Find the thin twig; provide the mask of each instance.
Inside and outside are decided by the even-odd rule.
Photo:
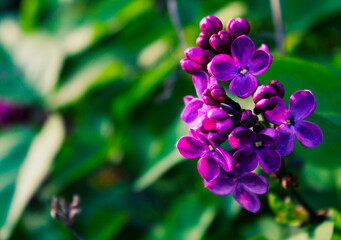
[[[284,46],[284,37],[283,22],[281,10],[280,0],[270,0],[271,4],[271,5],[273,20],[275,27],[275,32],[276,46],[277,50],[280,55],[285,55]]]
[[[187,45],[185,37],[179,15],[178,10],[177,4],[176,0],[167,0],[167,6],[169,15],[172,23],[176,31],[180,47],[181,47],[182,51],[184,51],[187,47]]]
[[[76,231],[76,230],[71,227],[69,228],[75,237],[79,240],[83,240],[85,239],[81,237]]]

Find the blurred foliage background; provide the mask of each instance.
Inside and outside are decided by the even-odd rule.
[[[305,149],[297,144],[294,153],[287,158],[287,167],[299,177],[300,187],[299,191],[315,210],[329,209],[329,218],[318,226],[298,227],[306,218],[305,214],[274,179],[270,179],[269,194],[261,196],[262,208],[256,215],[241,209],[230,196],[216,196],[203,187],[203,182],[196,169],[196,160],[184,160],[175,148],[176,141],[187,132],[187,127],[180,119],[184,95],[195,94],[190,75],[180,69],[179,61],[184,55],[170,16],[166,0],[0,0],[0,95],[2,100],[20,106],[29,106],[36,116],[28,122],[2,127],[0,134],[0,239],[40,239],[45,240],[74,239],[72,233],[59,222],[49,217],[52,196],[62,196],[70,201],[74,193],[80,194],[82,211],[75,222],[75,229],[86,239],[106,240],[113,239],[250,239],[257,240],[298,239],[341,239],[341,163],[340,142],[341,130],[341,0],[286,0],[281,2],[285,33],[285,56],[276,55],[271,6],[268,0],[213,1],[195,0],[177,1],[177,6],[187,46],[195,46],[195,40],[199,33],[199,22],[206,15],[217,15],[225,24],[230,18],[245,17],[251,24],[251,37],[257,46],[265,42],[274,56],[273,66],[258,79],[264,84],[275,78],[286,86],[286,101],[296,90],[309,89],[313,91],[317,100],[317,108],[311,119],[321,127],[324,134],[324,143],[316,149]]]

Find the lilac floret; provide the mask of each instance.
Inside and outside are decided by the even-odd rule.
[[[265,194],[268,189],[268,182],[265,177],[256,174],[252,172],[247,172],[241,171],[235,168],[233,171],[227,172],[222,169],[221,170],[218,177],[212,181],[208,181],[204,180],[205,187],[215,194],[220,195],[228,195],[232,193],[235,200],[245,209],[249,211],[254,213],[259,211],[260,207],[260,201],[256,194]],[[237,161],[235,165],[239,164]]]
[[[228,23],[227,24],[227,32],[234,38],[236,38],[242,35],[248,35],[250,31],[250,27],[248,22],[246,19],[242,18],[238,18],[234,19],[230,19]]]
[[[229,52],[230,50],[231,44],[233,40],[232,38],[227,31],[222,30],[217,33],[219,34],[214,34],[210,37],[209,42],[213,49],[218,52]]]
[[[205,34],[201,32],[196,40],[196,44],[201,48],[205,49],[209,49],[210,47],[209,38],[205,36]]]
[[[191,47],[185,50],[185,54],[186,58],[183,58],[180,62],[180,64],[184,71],[189,72],[187,73],[193,74],[197,71],[200,70],[207,71],[207,64],[212,60],[213,56],[213,54],[208,50],[203,49],[196,47]]]
[[[229,87],[230,92],[238,97],[245,98],[251,95],[257,87],[258,82],[254,75],[261,75],[268,69],[272,61],[272,57],[268,52],[261,50],[255,51],[255,47],[253,42],[247,35],[242,35],[233,41],[231,49],[231,53],[232,57],[226,54],[220,54],[214,57],[208,65],[208,70],[210,74],[219,80],[226,81],[232,80]]]
[[[302,90],[294,93],[290,98],[289,105],[289,109],[287,109],[286,105],[280,97],[277,97],[277,106],[273,110],[265,112],[265,116],[269,122],[280,125],[277,128],[279,136],[279,144],[277,148],[280,154],[283,156],[289,155],[293,151],[295,144],[295,135],[300,143],[304,146],[310,148],[315,147],[321,144],[323,140],[323,135],[321,129],[316,124],[303,120],[312,114],[316,107],[316,101],[312,92],[308,90]]]
[[[243,159],[247,159],[249,166],[249,172],[255,169],[259,163],[263,170],[269,173],[272,173],[278,171],[281,164],[281,158],[280,154],[276,151],[277,141],[277,133],[275,129],[269,128],[264,129],[257,133],[243,127],[236,127],[229,136],[229,142],[232,147],[239,148],[233,155],[236,160]]]
[[[196,131],[192,130],[190,132],[190,136],[185,136],[180,138],[176,146],[182,155],[187,158],[196,158],[201,157],[198,162],[198,170],[200,175],[208,182],[213,180],[218,177],[220,171],[220,167],[228,172],[233,169],[234,161],[232,156],[229,152],[224,149],[217,146],[206,139],[203,135]]]
[[[252,114],[251,110],[245,110],[244,112],[243,110],[241,117],[240,122],[245,128],[249,128],[255,126],[258,121],[258,117]]]
[[[208,16],[203,18],[200,23],[200,29],[204,35],[208,38],[212,35],[212,34],[217,33],[223,28],[223,25],[219,18],[218,18],[214,16],[210,15]]]
[[[277,103],[276,96],[277,96],[277,92],[275,88],[269,85],[260,85],[256,90],[253,95],[253,100],[255,104],[255,108],[254,110],[255,114],[259,114],[268,110],[270,110],[274,109]]]

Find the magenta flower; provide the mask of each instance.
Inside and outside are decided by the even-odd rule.
[[[259,199],[256,194],[265,194],[268,189],[268,182],[265,177],[256,174],[252,172],[242,172],[234,169],[230,172],[226,172],[222,169],[220,172],[219,176],[215,179],[209,182],[204,180],[205,187],[215,194],[220,195],[228,195],[232,193],[235,200],[245,209],[254,213],[259,211],[261,205]]]
[[[254,170],[257,166],[259,162],[262,169],[268,173],[272,173],[278,171],[281,164],[281,157],[276,148],[277,144],[277,133],[275,129],[269,128],[264,129],[257,133],[243,127],[236,127],[229,136],[229,142],[232,147],[239,148],[233,155],[235,159],[247,159],[249,167],[249,171]]]
[[[204,137],[199,133],[193,130],[190,130],[190,136],[185,136],[180,138],[176,145],[181,155],[187,158],[191,159],[201,157],[198,162],[198,170],[200,175],[208,182],[218,177],[220,171],[220,167],[228,172],[233,169],[234,161],[232,156],[229,152],[222,148],[218,147],[210,142]]]
[[[226,54],[220,54],[214,57],[208,65],[208,70],[211,75],[219,80],[226,81],[232,80],[229,86],[229,91],[236,96],[243,98],[250,96],[257,87],[258,81],[254,75],[261,75],[268,69],[272,62],[272,56],[266,51],[259,49],[255,52],[255,46],[252,40],[247,35],[242,35],[234,40],[232,44],[231,51],[232,57]]]
[[[316,101],[312,92],[308,90],[302,90],[294,93],[290,98],[289,105],[289,109],[287,109],[286,105],[281,98],[277,97],[277,105],[273,110],[265,112],[265,116],[269,122],[280,125],[276,129],[279,134],[279,144],[277,148],[278,152],[283,156],[289,155],[293,151],[295,144],[295,135],[300,143],[304,146],[310,148],[315,147],[321,144],[323,139],[323,135],[321,129],[314,123],[303,120],[311,115],[314,111],[316,107]]]

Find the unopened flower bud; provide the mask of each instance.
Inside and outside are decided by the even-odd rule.
[[[238,18],[234,19],[230,19],[227,25],[226,31],[234,38],[236,38],[242,35],[248,35],[250,31],[250,27],[248,21],[242,18]]]
[[[204,33],[201,32],[199,35],[199,36],[196,40],[196,44],[201,48],[205,49],[209,49],[210,47],[209,38],[206,37]]]
[[[276,91],[272,86],[268,85],[260,85],[256,90],[253,95],[253,99],[254,103],[256,103],[260,101],[260,100],[265,98],[269,99],[270,97],[277,96],[277,92]]]
[[[212,35],[209,40],[209,42],[213,49],[219,52],[227,52],[230,50],[231,44],[233,39],[232,38],[227,31],[223,30],[222,30],[217,33],[219,34],[212,34]]]
[[[214,16],[210,15],[208,16],[203,18],[200,23],[200,28],[202,32],[208,39],[212,34],[217,33],[223,28],[223,25],[219,18],[218,18]]]
[[[252,114],[251,110],[246,110],[244,111],[243,111],[240,121],[240,122],[244,127],[249,128],[255,126],[258,121],[258,117]]]
[[[276,80],[272,80],[269,85],[275,89],[277,93],[277,95],[281,98],[283,98],[285,93],[284,87],[281,83]]]
[[[227,96],[226,95],[225,89],[220,85],[218,84],[216,84],[211,87],[212,88],[207,89],[203,92],[202,97],[203,100],[206,105],[217,105],[224,102]]]
[[[262,112],[269,111],[267,110],[272,110],[276,107],[277,103],[277,101],[275,97],[272,97],[268,99],[266,98],[262,99],[255,104],[255,108],[254,110],[255,114],[260,114]]]
[[[211,61],[214,56],[213,55],[209,50],[205,50],[197,47],[191,47],[185,50],[185,52],[186,58],[182,59],[180,62],[180,64],[184,71],[189,72],[187,73],[193,74],[198,70],[208,71],[207,70],[207,64]]]

